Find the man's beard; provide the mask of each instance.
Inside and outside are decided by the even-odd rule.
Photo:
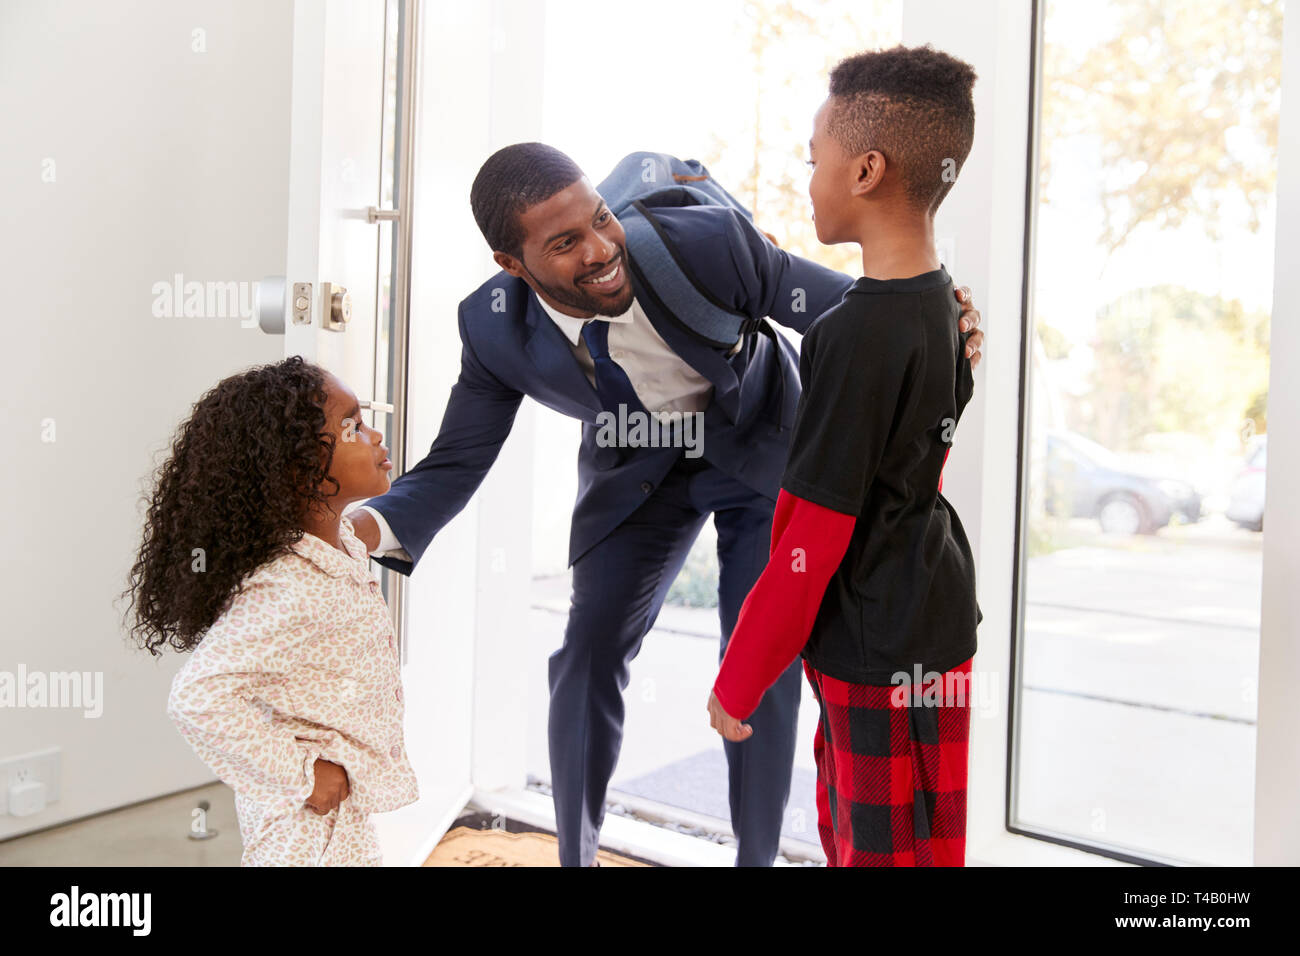
[[[522,266],[540,290],[555,302],[578,311],[616,317],[625,313],[631,307],[634,297],[625,247],[620,247],[619,254],[599,270],[589,275],[598,275],[607,272],[616,264],[621,266],[624,276],[624,291],[618,300],[612,302],[607,298],[584,293],[580,286],[551,286],[541,281],[521,262]]]

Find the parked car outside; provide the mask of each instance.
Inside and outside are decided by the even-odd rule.
[[[1228,519],[1251,531],[1262,531],[1265,499],[1265,479],[1267,444],[1267,435],[1257,437],[1245,457],[1242,469],[1232,485],[1230,501],[1225,513]]]
[[[1182,522],[1193,523],[1202,518],[1202,497],[1190,482],[1146,471],[1122,460],[1114,452],[1074,432],[1049,430],[1046,436],[1047,483],[1045,505],[1048,514],[1097,519],[1104,534],[1150,534],[1167,525],[1176,517]]]

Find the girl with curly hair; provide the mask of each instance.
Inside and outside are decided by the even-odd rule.
[[[297,356],[227,377],[198,400],[157,473],[129,589],[136,620],[129,630],[134,640],[157,656],[165,645],[192,654],[173,681],[167,711],[182,735],[219,778],[234,790],[246,865],[380,865],[382,859],[370,814],[397,809],[418,799],[418,787],[403,744],[400,662],[389,612],[369,569],[367,552],[343,512],[348,504],[387,492],[392,465],[379,432],[361,423],[357,396],[329,372]]]

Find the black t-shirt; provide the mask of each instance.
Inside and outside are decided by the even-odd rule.
[[[862,277],[847,291],[841,304],[821,316],[802,339],[801,394],[782,487],[796,496],[857,518],[846,555],[830,581],[802,656],[818,671],[852,683],[890,685],[900,671],[912,682],[915,664],[924,672],[948,670],[974,655],[981,613],[976,602],[973,556],[959,517],[937,489],[946,452],[962,412],[973,392],[973,377],[964,350],[969,333],[957,332],[959,310],[950,276],[943,268],[907,279],[877,280]]]

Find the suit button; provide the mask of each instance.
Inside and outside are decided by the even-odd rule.
[[[644,494],[649,494],[653,489],[652,483],[646,481],[641,483],[641,489]]]

